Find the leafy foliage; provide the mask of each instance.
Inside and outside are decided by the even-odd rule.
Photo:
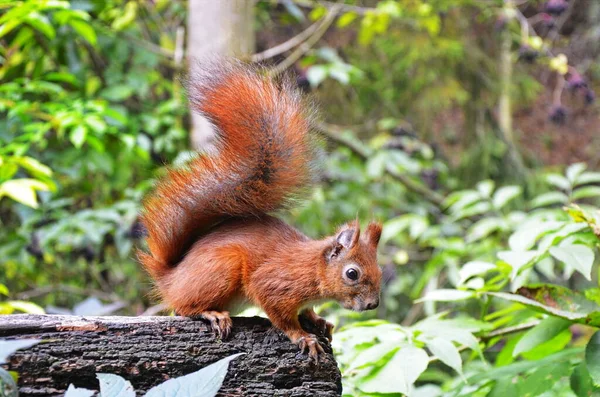
[[[598,257],[600,173],[583,163],[546,167],[529,156],[519,163],[521,148],[497,125],[495,109],[503,92],[508,93],[516,109],[534,103],[547,85],[531,62],[553,76],[551,121],[562,124],[568,116],[562,102],[564,89],[593,101],[592,82],[577,71],[577,58],[558,53],[552,47],[564,30],[548,27],[546,36],[540,28],[577,13],[556,6],[574,2],[438,0],[344,2],[333,25],[336,32],[308,51],[295,68],[325,108],[328,123],[318,126],[333,139],[323,160],[323,176],[309,200],[286,216],[309,236],[323,236],[348,219],[373,217],[384,221],[380,255],[385,281],[381,305],[376,313],[350,313],[328,303],[319,309],[338,325],[333,344],[342,370],[345,395],[482,396],[594,396],[600,386]],[[0,313],[55,311],[98,315],[118,310],[137,315],[148,305],[146,283],[131,252],[142,232],[136,219],[141,199],[165,163],[180,162],[187,147],[187,109],[179,79],[182,67],[174,61],[176,32],[185,19],[185,2],[111,0],[107,2],[26,0],[0,3],[0,223]],[[318,23],[328,12],[329,2],[257,2],[257,26],[262,32],[298,29],[300,24]],[[514,69],[509,86],[504,88],[497,60],[507,53]],[[100,378],[125,391],[127,382],[102,374]],[[596,73],[593,59],[587,59],[591,77]]]

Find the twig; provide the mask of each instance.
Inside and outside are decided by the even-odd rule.
[[[303,42],[313,34],[317,30],[320,25],[320,21],[317,21],[297,35],[286,41],[280,44],[266,50],[262,52],[255,54],[251,56],[251,62],[259,62],[271,58],[289,50],[290,50]]]
[[[540,320],[535,320],[530,322],[509,327],[502,328],[491,332],[487,334],[480,337],[481,341],[487,341],[491,339],[499,336],[503,336],[511,334],[520,332],[534,327],[540,323]]]
[[[318,123],[314,126],[328,138],[333,141],[349,148],[352,152],[363,160],[367,160],[372,155],[372,151],[367,147],[359,142],[350,139],[342,135],[340,131],[335,127],[322,123]],[[386,173],[403,184],[407,189],[421,195],[430,202],[438,207],[441,207],[444,200],[443,196],[421,184],[417,183],[407,176],[399,172],[390,166],[386,166]]]
[[[293,3],[299,6],[307,8],[315,8],[319,6],[325,7],[329,9],[336,7],[339,7],[341,11],[346,12],[353,12],[359,15],[364,15],[368,13],[379,12],[376,8],[359,6],[347,4],[343,4],[337,3],[330,1],[325,1],[313,2],[306,0],[293,0]],[[278,3],[284,4],[285,0],[278,0]]]
[[[291,66],[315,45],[325,33],[333,22],[341,7],[338,5],[332,7],[314,32],[303,44],[298,47],[282,62],[271,69],[270,69],[268,73],[273,76],[277,76]]]

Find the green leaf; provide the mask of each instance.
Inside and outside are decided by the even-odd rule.
[[[499,209],[503,208],[506,204],[521,194],[522,188],[518,186],[506,186],[497,190],[494,194],[492,201],[494,208]]]
[[[37,180],[24,178],[22,179],[13,179],[0,184],[0,198],[5,195],[16,201],[36,209],[38,205],[37,203],[36,190],[46,191],[50,189],[47,184]]]
[[[26,20],[29,25],[40,32],[49,39],[53,39],[56,35],[55,29],[50,23],[47,17],[36,12],[31,12],[26,19]]]
[[[537,311],[566,319],[570,321],[597,327],[600,326],[600,306],[596,301],[598,293],[597,289],[582,291],[574,291],[567,288],[555,285],[545,284],[518,288],[518,294],[513,294],[501,292],[489,292],[488,295],[511,301],[520,303]]]
[[[591,271],[594,260],[594,252],[589,247],[582,245],[568,244],[570,245],[562,244],[564,245],[550,247],[549,252],[555,258],[565,263],[573,268],[583,275],[587,279],[591,281]]]
[[[133,91],[132,87],[125,85],[116,85],[105,89],[100,93],[102,97],[111,101],[118,102],[123,101],[127,99],[133,95]]]
[[[569,197],[565,194],[561,192],[549,192],[536,197],[531,202],[531,207],[536,208],[543,207],[554,204],[565,204],[569,202]]]
[[[70,140],[76,148],[80,149],[86,139],[87,133],[88,131],[86,126],[82,124],[78,124],[70,133],[70,137],[69,135]]]
[[[573,200],[577,200],[585,198],[592,198],[590,197],[599,198],[600,196],[600,186],[586,186],[577,189],[573,192],[571,196]]]
[[[571,184],[568,179],[559,174],[550,174],[546,175],[546,181],[550,184],[564,191],[569,191],[571,188]]]
[[[23,301],[8,301],[7,303],[15,310],[30,314],[45,314],[45,310],[38,305],[31,302]]]
[[[518,228],[509,238],[509,246],[512,251],[524,251],[532,248],[539,237],[543,234],[557,230],[565,225],[565,222],[551,221],[539,221],[535,221],[526,223]]]
[[[363,392],[370,393],[397,393],[408,394],[414,383],[427,368],[429,362],[429,358],[426,352],[422,349],[411,346],[402,348],[394,354],[388,362],[379,370],[372,375],[360,381],[358,386]]]
[[[316,87],[327,78],[328,74],[328,67],[324,65],[314,65],[307,69],[306,76],[312,88]]]
[[[517,275],[517,274],[530,265],[533,265],[533,261],[538,257],[539,253],[538,251],[502,251],[497,253],[497,256],[512,267],[511,278],[514,279]]]
[[[456,371],[457,373],[462,374],[462,360],[458,350],[454,344],[446,339],[439,337],[437,337],[430,340],[426,341],[426,345],[433,355],[437,357],[441,361]]]
[[[585,172],[579,176],[576,180],[576,184],[577,186],[582,185],[596,183],[600,183],[600,172]]]
[[[595,386],[600,386],[600,331],[596,331],[592,336],[589,341],[585,349],[585,363],[591,378]]]
[[[50,177],[52,174],[52,170],[48,167],[37,160],[33,158],[29,157],[17,157],[17,162],[31,174],[37,177],[41,176],[44,177]]]
[[[0,340],[0,364],[7,363],[9,358],[12,354],[18,350],[22,349],[26,349],[35,345],[42,341],[35,339],[18,339],[16,340]]]
[[[135,392],[130,382],[117,375],[104,373],[97,373],[96,375],[99,381],[100,385],[100,395],[103,397],[135,397]]]
[[[354,12],[346,12],[338,18],[337,25],[337,27],[342,28],[343,28],[351,24],[358,16],[358,14]]]
[[[571,388],[575,394],[579,397],[587,397],[594,396],[600,392],[600,388],[594,385],[589,372],[586,365],[586,361],[582,361],[574,369],[570,378],[570,384]]]
[[[486,181],[482,181],[477,184],[477,189],[482,197],[486,198],[490,198],[495,185],[493,181],[491,180],[484,180]]]
[[[428,292],[425,296],[415,301],[415,302],[436,301],[457,301],[469,299],[475,297],[475,293],[470,291],[466,291],[450,289],[439,289],[432,291]]]
[[[220,388],[227,372],[230,361],[246,353],[239,353],[227,357],[205,367],[193,373],[180,377],[172,379],[152,388],[146,393],[145,397],[155,397],[196,396],[211,397],[215,396]]]
[[[513,358],[524,352],[526,352],[547,341],[553,338],[569,327],[572,323],[570,321],[560,318],[551,316],[546,318],[536,326],[524,334],[515,347],[513,351]]]
[[[496,217],[486,217],[474,223],[469,229],[465,239],[467,243],[475,242],[487,237],[492,233],[498,230],[503,230],[506,226],[506,222],[502,218]]]
[[[93,390],[91,390],[83,388],[77,388],[72,384],[70,384],[64,396],[65,397],[89,397],[93,396],[96,392]]]
[[[578,178],[583,172],[586,168],[587,167],[585,163],[574,163],[567,168],[566,172],[566,176],[569,181],[574,186]]]
[[[352,361],[348,369],[350,371],[363,368],[367,366],[375,364],[387,355],[393,352],[395,353],[399,348],[399,346],[388,343],[378,343],[366,349],[361,351]]]
[[[480,261],[471,261],[462,266],[462,267],[459,271],[460,283],[462,284],[472,277],[478,275],[483,275],[492,270],[497,269],[496,265],[488,262]]]
[[[83,20],[79,19],[71,19],[68,23],[74,30],[93,46],[95,46],[97,41],[96,34],[94,30],[90,24]]]

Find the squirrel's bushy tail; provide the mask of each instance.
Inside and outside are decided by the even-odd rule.
[[[159,278],[175,266],[198,237],[222,220],[231,217],[256,216],[282,208],[286,202],[310,182],[314,142],[309,136],[310,108],[304,104],[299,94],[288,81],[276,82],[266,76],[258,69],[235,62],[214,61],[199,66],[189,83],[190,100],[193,108],[209,120],[214,125],[217,152],[199,155],[182,168],[172,168],[158,183],[155,190],[143,203],[142,221],[148,232],[149,253],[139,252],[139,259],[152,277]]]

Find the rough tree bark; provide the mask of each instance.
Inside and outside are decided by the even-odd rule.
[[[188,374],[229,355],[241,352],[246,353],[230,363],[228,373],[218,396],[341,396],[341,376],[326,339],[322,338],[327,353],[318,364],[312,363],[280,332],[273,328],[268,320],[261,318],[233,318],[233,334],[226,342],[215,338],[204,322],[182,317],[90,317],[35,315],[0,316],[0,339],[34,338],[45,340],[29,349],[17,351],[4,367],[19,374],[20,396],[58,396],[63,394],[70,383],[78,387],[99,390],[95,374],[99,372],[117,374],[130,381],[138,394],[142,394],[150,388],[170,378]]]

